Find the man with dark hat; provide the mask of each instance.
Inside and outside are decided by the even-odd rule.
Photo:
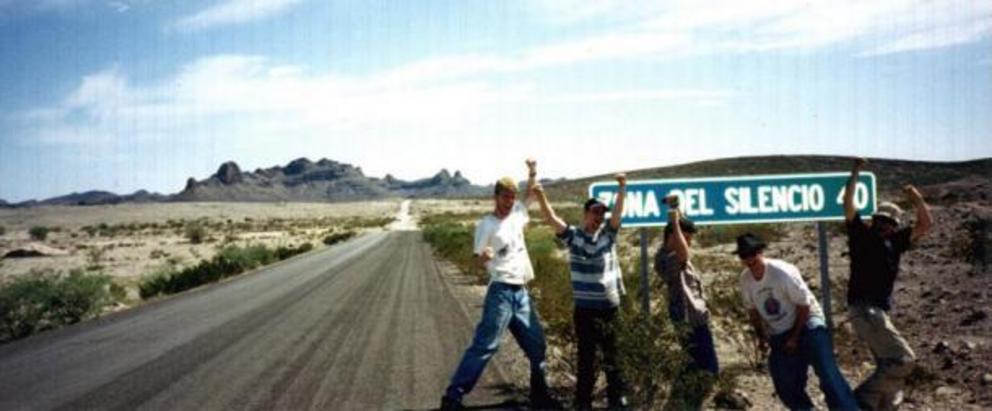
[[[462,397],[473,389],[488,362],[498,349],[502,336],[508,328],[530,361],[530,400],[532,409],[561,409],[561,404],[550,395],[546,374],[546,340],[536,309],[525,285],[534,275],[524,239],[523,231],[529,220],[526,197],[523,202],[516,200],[517,184],[511,177],[504,177],[496,182],[494,192],[494,211],[484,217],[477,223],[474,241],[474,255],[478,264],[485,267],[490,276],[490,281],[484,301],[482,316],[476,328],[474,339],[464,355],[441,401],[441,410],[462,410]],[[536,161],[528,159],[529,178],[527,184],[527,196],[531,193],[536,181]]]
[[[801,276],[798,267],[781,260],[762,257],[766,244],[755,235],[749,233],[738,237],[736,253],[745,268],[740,275],[740,286],[744,303],[748,309],[760,352],[765,354],[770,344],[769,369],[777,395],[788,409],[813,409],[813,403],[805,391],[808,369],[811,365],[820,381],[820,387],[826,398],[829,409],[856,410],[858,406],[849,385],[837,367],[830,336],[826,328],[821,307]]]
[[[691,361],[681,373],[673,389],[673,395],[669,401],[668,409],[701,409],[705,398],[714,381],[719,368],[709,321],[709,314],[702,288],[702,281],[691,260],[692,253],[690,249],[696,230],[694,223],[680,214],[678,196],[669,196],[664,200],[669,207],[668,222],[664,229],[664,238],[661,248],[656,252],[654,269],[667,286],[669,318],[680,332],[683,349],[689,354]]]
[[[900,392],[914,365],[915,355],[909,345],[892,323],[887,313],[891,306],[893,285],[898,273],[901,255],[926,234],[933,222],[927,206],[919,192],[910,184],[903,189],[916,211],[916,226],[901,226],[900,221],[901,210],[895,203],[883,202],[872,216],[870,225],[863,222],[854,203],[858,174],[867,161],[859,158],[855,162],[843,198],[851,262],[847,297],[849,318],[859,338],[867,343],[876,361],[876,368],[873,374],[854,391],[860,405],[866,409],[877,410],[892,409],[898,405]]]
[[[602,353],[607,383],[607,397],[611,409],[622,409],[628,406],[624,393],[625,383],[617,361],[616,324],[621,296],[624,292],[621,272],[616,250],[616,246],[626,194],[626,177],[622,172],[615,176],[619,186],[615,203],[609,221],[604,218],[610,207],[594,197],[585,202],[582,227],[570,226],[555,213],[542,187],[537,184],[535,191],[545,221],[568,247],[574,305],[573,317],[578,347],[576,398],[575,408],[580,410],[591,409],[593,388],[596,380],[595,364],[597,347]]]

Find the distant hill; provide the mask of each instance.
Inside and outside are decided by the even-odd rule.
[[[851,157],[829,156],[754,156],[711,160],[664,167],[627,171],[628,178],[633,180],[752,175],[833,172],[848,172],[852,163]],[[898,191],[906,184],[925,186],[952,182],[971,178],[988,180],[992,174],[992,158],[960,162],[929,162],[870,158],[865,170],[875,173],[880,193],[888,194]],[[586,197],[589,184],[596,181],[612,180],[612,175],[599,175],[545,184],[550,197],[556,200],[579,200]]]
[[[66,205],[75,206],[100,205],[126,203],[138,203],[161,202],[169,200],[169,196],[156,193],[150,193],[144,190],[139,190],[132,194],[122,196],[111,192],[103,191],[89,191],[81,193],[72,193],[68,195],[56,197],[37,202],[33,200],[15,204],[19,207],[24,207],[40,205]]]
[[[359,167],[326,159],[313,162],[306,158],[299,158],[285,165],[245,172],[234,162],[223,163],[214,174],[204,180],[188,179],[184,190],[170,196],[141,190],[129,195],[120,196],[106,191],[92,191],[71,194],[40,201],[34,200],[13,204],[0,200],[0,207],[26,207],[40,205],[86,205],[178,201],[258,202],[277,201],[319,202],[342,201],[356,201],[386,198],[449,198],[486,197],[491,194],[491,186],[475,186],[457,171],[453,174],[443,169],[432,177],[411,181],[399,180],[388,173],[383,179],[365,176]],[[851,158],[836,156],[757,156],[717,159],[664,167],[627,171],[629,179],[666,179],[699,177],[828,172],[847,172],[851,165]],[[878,177],[879,190],[888,196],[909,182],[921,187],[967,180],[988,181],[992,175],[992,158],[960,162],[929,162],[882,159],[870,159],[867,169]],[[542,180],[552,198],[557,201],[576,201],[585,198],[588,185],[595,181],[612,180],[611,174],[570,179]],[[941,192],[942,197],[957,195]]]
[[[221,165],[215,174],[203,180],[188,179],[184,190],[170,196],[141,190],[129,195],[120,195],[105,191],[90,191],[51,198],[40,201],[33,200],[12,204],[0,201],[0,207],[63,206],[76,206],[179,201],[254,202],[286,201],[305,202],[355,201],[386,198],[425,198],[476,197],[489,192],[490,188],[472,185],[458,170],[453,174],[443,169],[432,177],[411,181],[400,180],[388,174],[382,179],[365,176],[359,167],[326,159],[313,162],[306,158],[299,158],[283,166],[257,169],[253,172],[243,172],[236,162],[227,162]]]

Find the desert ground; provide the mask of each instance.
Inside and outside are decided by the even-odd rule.
[[[401,206],[399,200],[341,204],[181,203],[84,207],[48,207],[0,210],[0,224],[6,232],[0,238],[0,256],[15,250],[35,250],[42,256],[0,259],[0,279],[39,270],[95,269],[112,275],[121,283],[132,288],[141,277],[163,267],[190,265],[209,257],[226,244],[294,245],[309,242],[320,248],[324,235],[345,230],[370,231],[411,228],[407,222],[391,224]],[[992,321],[988,317],[991,299],[990,285],[988,222],[992,217],[988,183],[984,181],[965,181],[958,184],[920,187],[930,203],[936,223],[932,232],[904,257],[891,316],[918,354],[918,366],[906,390],[903,409],[988,409],[992,404]],[[755,409],[780,409],[762,360],[749,352],[748,328],[738,319],[719,316],[728,308],[716,306],[714,324],[722,370],[734,375],[736,390]],[[855,338],[846,320],[844,296],[848,271],[847,247],[841,224],[831,222],[829,248],[835,330],[835,347],[842,370],[854,387],[867,376],[872,369],[870,354]],[[704,228],[698,236],[696,264],[704,276],[706,292],[712,302],[733,300],[740,266],[730,255],[732,237],[716,229]],[[774,234],[767,255],[797,264],[815,293],[820,293],[815,224],[804,223],[762,228]],[[455,213],[477,219],[493,207],[488,199],[474,200],[415,200],[408,207],[415,220],[432,214]],[[476,316],[484,287],[447,264],[444,275],[470,316]],[[574,384],[571,363],[575,347],[551,346],[549,350],[556,386],[567,396]],[[526,362],[517,350],[510,348],[496,360],[510,379],[526,384]],[[632,263],[639,253],[637,230],[624,230],[620,241],[626,276],[637,276]],[[28,230],[39,225],[51,229],[45,241],[31,240]],[[652,302],[655,311],[663,309],[662,290],[654,279]],[[188,227],[203,227],[206,235],[197,245],[190,241]],[[575,205],[559,203],[555,206],[571,219],[580,214]],[[811,376],[808,391],[823,406],[815,378]],[[656,229],[651,234],[650,253],[658,248],[660,240]],[[532,205],[532,225],[541,224]],[[706,406],[720,404],[712,397]]]
[[[323,246],[322,239],[330,233],[348,231],[357,232],[382,229],[396,215],[400,200],[355,203],[172,203],[130,204],[76,207],[45,207],[0,209],[0,224],[6,233],[0,236],[0,257],[18,250],[27,251],[31,256],[20,258],[8,257],[0,260],[0,279],[40,270],[68,271],[75,269],[86,269],[111,275],[136,298],[136,284],[142,277],[161,269],[185,267],[210,258],[223,247],[230,245],[262,244],[270,247],[295,247],[306,242],[318,247]],[[48,234],[44,241],[32,239],[28,231],[39,226],[48,228]],[[190,239],[191,230],[201,230],[202,237],[197,242]]]

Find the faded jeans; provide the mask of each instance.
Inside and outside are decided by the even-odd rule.
[[[545,359],[546,341],[536,310],[525,287],[496,282],[492,282],[488,287],[484,302],[482,317],[476,328],[475,335],[471,344],[464,354],[446,392],[449,398],[459,400],[473,389],[491,357],[497,352],[504,332],[508,328],[530,361],[531,374],[530,379],[532,397],[547,395],[546,363]]]
[[[811,365],[820,382],[820,387],[825,396],[828,407],[832,410],[857,410],[858,406],[850,387],[838,368],[833,351],[831,337],[823,325],[814,323],[811,328],[805,326],[800,336],[797,353],[788,354],[785,349],[788,332],[772,336],[770,341],[771,351],[769,358],[769,367],[776,393],[787,408],[794,410],[813,410],[813,404],[806,392],[808,369]]]
[[[863,407],[874,410],[884,410],[894,408],[893,402],[898,392],[903,388],[905,381],[914,367],[915,355],[907,342],[895,327],[886,312],[880,308],[861,305],[853,305],[848,308],[849,318],[856,333],[870,348],[876,363],[876,368],[872,375],[855,390],[856,397]]]

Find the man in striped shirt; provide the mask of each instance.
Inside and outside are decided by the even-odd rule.
[[[575,409],[590,409],[592,404],[592,393],[596,378],[595,362],[597,347],[602,351],[608,386],[607,391],[610,409],[627,408],[627,401],[624,397],[625,388],[622,373],[617,364],[615,323],[617,318],[620,297],[624,292],[620,267],[617,260],[616,243],[626,192],[626,176],[621,173],[615,176],[619,186],[616,203],[610,219],[606,222],[605,215],[609,209],[607,205],[594,198],[585,202],[582,227],[570,226],[555,214],[542,187],[538,184],[534,188],[545,222],[553,228],[557,235],[568,247],[574,305],[574,322],[578,343],[578,377]]]

